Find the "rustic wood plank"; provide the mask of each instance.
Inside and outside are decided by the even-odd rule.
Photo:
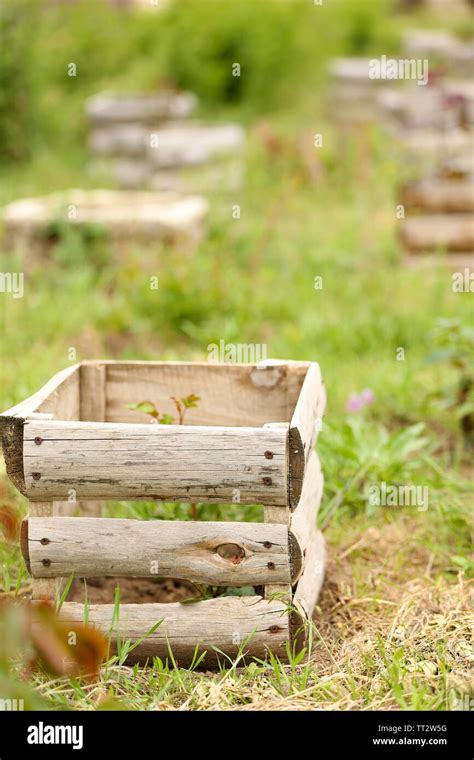
[[[309,550],[310,542],[313,537],[316,526],[317,515],[322,497],[323,487],[323,476],[320,465],[319,459],[315,451],[312,451],[309,457],[304,479],[300,500],[296,509],[291,515],[290,526],[291,531],[295,536],[300,546],[303,557],[305,558]],[[303,568],[305,563],[303,559]]]
[[[57,592],[59,591],[62,579],[58,577],[53,579],[39,578],[32,578],[32,600],[54,600]],[[54,502],[29,502],[29,511],[30,519],[51,519],[57,512]],[[31,575],[31,560],[30,560],[29,552],[23,555],[28,571]],[[27,538],[23,530],[23,535],[22,548],[24,548],[24,539]],[[24,520],[23,526],[26,524]],[[27,540],[27,547],[29,543]]]
[[[267,366],[259,368],[253,364],[214,364],[210,362],[103,362],[107,372],[106,395],[106,420],[112,422],[144,423],[150,421],[144,413],[126,408],[128,404],[136,404],[143,401],[152,401],[160,411],[176,416],[176,411],[170,396],[184,397],[192,393],[200,396],[199,406],[187,412],[186,425],[260,426],[267,422],[290,419],[287,415],[286,366]]]
[[[288,362],[287,383],[287,419],[291,420],[295,411],[306,375],[311,365],[311,362]]]
[[[128,519],[80,518],[35,518],[28,521],[28,549],[32,577],[47,578],[74,573],[75,577],[108,576],[135,577],[169,577],[216,585],[229,585],[233,586],[260,585],[270,581],[279,583],[292,581],[290,565],[288,530],[286,526],[257,523],[158,521],[144,521]]]
[[[129,664],[157,656],[165,660],[169,657],[169,646],[180,666],[184,667],[190,664],[197,646],[200,653],[206,651],[205,665],[215,664],[217,657],[214,646],[232,657],[237,656],[241,645],[249,657],[264,658],[270,649],[283,659],[285,655],[285,644],[289,637],[289,623],[285,605],[278,601],[267,601],[258,596],[248,597],[224,597],[188,604],[173,603],[167,604],[121,604],[119,624],[113,627],[112,642],[116,642],[118,630],[122,640],[136,640],[146,637],[131,653],[127,661]],[[108,635],[112,627],[114,608],[113,604],[89,605],[88,614],[88,623]],[[61,608],[60,619],[72,624],[84,621],[84,605],[65,602]],[[162,620],[155,632],[146,636],[152,626]]]
[[[292,584],[300,572],[301,564],[301,554],[299,551],[299,547],[295,545],[293,536],[288,532],[288,528],[290,520],[290,511],[288,507],[274,506],[264,506],[264,520],[266,525],[276,525],[285,526],[289,540],[288,544],[290,557],[291,570],[290,574],[291,576],[290,581],[282,582],[275,577],[264,585],[263,594],[265,599],[279,598],[289,605],[291,598]]]
[[[296,508],[301,494],[306,463],[321,427],[325,403],[325,392],[318,363],[312,363],[306,374],[296,407],[290,423],[289,438],[289,501],[292,508]]]
[[[297,404],[304,380],[310,366],[310,362],[287,361],[287,411],[285,419],[291,420]],[[269,524],[283,524],[289,527],[290,521],[290,509],[270,505],[264,507],[264,521]],[[268,584],[264,586],[263,594],[266,599],[279,598],[287,604],[291,603],[292,589],[292,584]],[[290,551],[292,556],[293,578],[292,583],[298,577],[301,570],[302,556],[299,547],[295,543],[294,536],[290,532]],[[289,432],[289,422],[282,421],[266,422],[263,428],[270,429],[285,429]],[[268,360],[269,366],[282,364],[282,360]]]
[[[96,362],[83,362],[80,367],[80,419],[83,421],[92,421],[101,422],[105,421],[106,393],[106,369],[104,365]]]
[[[79,419],[79,363],[58,373],[52,378],[37,392],[25,400],[0,415],[0,433],[7,474],[14,485],[22,494],[26,495],[23,464],[23,427],[25,419],[33,415],[37,418],[38,414],[46,415],[57,411],[60,418],[62,413],[66,415],[63,419]]]
[[[78,499],[123,498],[155,498],[169,501],[231,503],[236,489],[240,494],[240,503],[286,505],[288,496],[287,468],[287,432],[283,429],[200,427],[166,425],[69,422],[26,422],[24,428],[24,460],[26,491],[32,499],[62,499],[74,488]],[[39,446],[35,442],[39,437],[42,441]]]
[[[314,531],[306,559],[304,571],[297,585],[293,599],[293,603],[296,608],[301,611],[305,618],[311,620],[315,604],[319,596],[324,577],[325,563],[325,543],[323,535],[320,531]]]
[[[80,417],[81,421],[94,421],[101,422],[105,421],[106,415],[106,369],[103,364],[96,362],[86,362],[81,362],[80,373]],[[90,500],[79,502],[79,513],[85,516],[92,517],[101,517],[103,510],[103,502],[99,500]]]

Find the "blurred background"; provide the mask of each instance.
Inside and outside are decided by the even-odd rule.
[[[426,566],[449,585],[469,569],[468,457],[474,428],[472,357],[472,120],[472,4],[463,0],[161,0],[124,1],[0,0],[0,203],[2,207],[0,273],[24,273],[24,293],[13,293],[6,276],[0,294],[0,406],[3,411],[28,396],[60,369],[83,358],[206,359],[210,343],[264,345],[269,357],[319,361],[326,382],[328,406],[319,445],[327,483],[321,518],[336,557],[361,539],[350,573],[335,559],[326,611],[333,632],[346,623],[328,616],[338,596],[385,573],[385,557],[393,555],[395,564],[380,582],[400,589]],[[388,513],[367,504],[369,483],[383,481],[430,485],[429,520],[414,509]],[[429,82],[375,80],[368,75],[369,61],[383,57],[429,61]],[[14,542],[4,546],[4,593],[27,590],[28,580]],[[442,706],[446,687],[422,672],[419,685],[422,704]],[[0,498],[21,513],[26,506],[2,478]],[[156,505],[132,516],[165,516],[170,512]],[[375,618],[376,630],[383,633],[388,620]],[[465,667],[443,655],[446,668]],[[389,685],[388,705],[398,704]],[[372,704],[368,692],[360,703]]]

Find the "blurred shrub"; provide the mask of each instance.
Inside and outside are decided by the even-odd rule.
[[[319,9],[307,2],[280,2],[273,0],[259,0],[258,4],[250,0],[208,0],[204,3],[193,0],[184,0],[174,4],[164,16],[161,30],[163,47],[162,58],[164,74],[180,86],[193,90],[205,101],[224,103],[228,102],[246,102],[261,112],[282,103],[282,99],[291,95],[291,90],[306,85],[307,77],[320,57],[318,46]],[[240,76],[234,76],[232,66],[235,62],[240,65]]]
[[[31,141],[34,130],[35,110],[34,55],[33,48],[35,21],[35,9],[30,0],[18,0],[14,2],[0,2],[0,162],[25,159],[29,156],[31,149]]]
[[[86,124],[83,104],[87,97],[104,88],[120,90],[153,90],[165,83],[197,92],[205,111],[224,106],[239,106],[255,116],[273,109],[290,110],[303,102],[314,101],[317,87],[325,77],[327,58],[340,55],[389,52],[393,25],[387,23],[389,0],[335,0],[318,5],[308,0],[179,0],[156,12],[120,11],[105,2],[86,0],[67,6],[35,0],[0,1],[0,32],[2,51],[0,62],[0,155],[3,160],[23,160],[30,154],[33,134],[37,145],[70,151],[85,149]],[[240,64],[240,76],[233,76],[233,64]],[[68,66],[75,64],[75,75],[71,77]]]

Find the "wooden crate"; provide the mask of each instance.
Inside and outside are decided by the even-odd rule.
[[[58,373],[37,393],[0,416],[0,427],[7,472],[18,490],[29,499],[29,515],[22,526],[22,551],[32,578],[34,600],[53,598],[63,578],[105,576],[177,578],[204,584],[262,589],[253,596],[225,596],[189,604],[121,604],[119,630],[122,638],[139,639],[159,620],[163,623],[133,651],[131,659],[140,660],[152,656],[167,657],[169,645],[180,664],[190,663],[196,648],[207,651],[206,664],[216,660],[215,647],[234,657],[245,640],[249,656],[262,657],[269,648],[285,659],[287,642],[300,646],[322,584],[324,569],[324,540],[315,526],[324,481],[314,447],[324,410],[325,394],[318,364],[305,362],[271,362],[261,365],[166,362],[85,361]],[[189,502],[263,504],[264,523],[123,520],[99,517],[101,503],[108,499]],[[194,393],[202,397],[198,407],[191,410],[184,425],[151,425],[147,416],[126,406],[149,399],[162,411],[171,411],[170,397]],[[111,629],[113,604],[90,605],[88,621],[106,632]],[[60,614],[66,621],[82,621],[84,605],[65,601]]]

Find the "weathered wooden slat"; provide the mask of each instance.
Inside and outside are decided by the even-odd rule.
[[[77,577],[106,576],[139,577],[169,577],[216,585],[239,586],[291,582],[291,575],[288,527],[283,525],[267,525],[260,523],[157,521],[93,518],[45,518],[35,517],[28,520],[28,550],[31,573],[34,578],[47,578],[73,574]]]
[[[260,426],[267,422],[287,420],[286,365],[263,367],[259,369],[253,364],[215,364],[208,362],[105,362],[107,376],[106,393],[106,421],[114,422],[146,423],[150,420],[144,413],[127,408],[127,406],[150,400],[162,412],[176,416],[176,411],[170,396],[184,397],[192,393],[200,396],[199,405],[186,414],[186,425]]]
[[[80,367],[80,417],[81,421],[92,421],[101,422],[105,421],[106,393],[106,369],[104,365],[96,362],[83,362]]]
[[[307,372],[311,365],[311,362],[288,362],[287,379],[287,416],[284,418],[290,421],[294,413],[302,388]]]
[[[325,543],[323,535],[320,531],[314,531],[310,544],[306,558],[304,571],[297,585],[293,601],[296,608],[301,611],[306,618],[310,620],[324,580],[325,562]]]
[[[96,362],[86,362],[81,362],[80,373],[80,419],[83,421],[94,421],[101,422],[105,421],[106,411],[106,369],[103,364]],[[77,512],[85,516],[91,516],[100,517],[103,510],[103,501],[94,500],[79,502]]]
[[[306,463],[321,427],[325,403],[325,392],[318,363],[312,363],[306,374],[296,407],[290,422],[289,439],[289,502],[293,509],[297,506],[301,493]]]
[[[26,494],[23,464],[23,427],[25,419],[38,414],[52,414],[61,419],[79,419],[79,364],[75,364],[56,374],[36,393],[0,415],[0,434],[7,474],[17,489],[24,495]]]
[[[208,666],[217,661],[216,647],[233,658],[239,653],[240,646],[251,657],[265,657],[269,648],[283,659],[285,655],[285,644],[289,637],[289,623],[285,605],[279,601],[267,601],[258,596],[248,597],[225,597],[188,604],[175,603],[165,604],[121,604],[119,623],[113,626],[111,642],[116,643],[118,629],[122,641],[129,639],[133,641],[146,637],[130,654],[127,661],[131,663],[157,656],[163,659],[169,658],[169,647],[180,666],[189,665],[198,646],[199,652],[207,652],[205,661]],[[89,605],[88,612],[88,623],[106,634],[112,629],[114,604]],[[83,622],[85,609],[82,604],[65,602],[61,608],[60,617],[63,621],[73,624]],[[152,626],[162,620],[158,628],[147,636]]]
[[[60,588],[62,579],[58,575],[55,579],[37,578],[39,579],[32,578],[32,600],[54,600],[56,594]],[[52,502],[29,502],[29,514],[32,519],[52,519],[52,516],[58,513],[57,506]],[[23,527],[22,534],[21,546],[25,563],[29,572],[31,573],[31,562],[29,554],[29,545],[27,532]]]
[[[173,425],[129,424],[70,422],[26,422],[24,426],[24,461],[26,492],[32,500],[64,499],[73,487],[78,499],[115,498],[153,498],[174,501],[196,502],[201,501],[231,503],[237,491],[242,504],[258,503],[285,506],[288,498],[287,433],[284,429],[195,427]]]
[[[300,572],[302,561],[302,557],[299,546],[292,534],[289,534],[289,546],[288,546],[290,566],[291,567],[289,577],[282,580],[277,578],[275,574],[267,578],[264,587],[264,599],[272,599],[277,593],[279,599],[285,600],[288,605],[291,601],[291,597],[292,583],[294,583]],[[264,516],[265,524],[272,527],[284,528],[288,533],[289,518],[290,512],[288,507],[283,508],[271,506],[264,506]]]
[[[295,511],[291,514],[290,527],[298,542],[303,556],[303,569],[309,550],[311,541],[314,536],[314,532],[316,528],[316,520],[321,500],[323,489],[323,476],[321,471],[319,459],[315,451],[311,451],[305,473],[302,491],[299,503]]]

